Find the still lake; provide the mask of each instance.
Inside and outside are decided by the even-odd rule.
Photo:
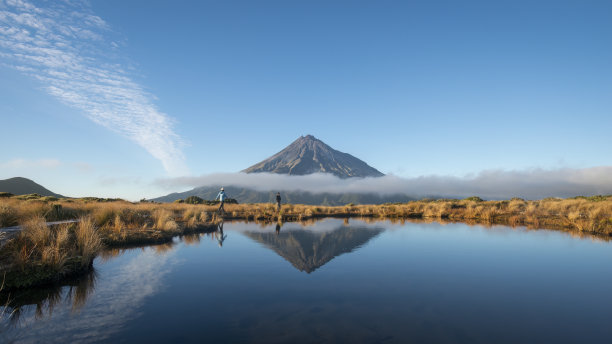
[[[464,224],[367,222],[352,220],[327,219],[306,225],[286,222],[283,226],[235,222],[223,224],[223,233],[196,234],[175,239],[172,244],[108,251],[96,259],[94,273],[61,287],[43,289],[12,297],[23,306],[9,318],[0,322],[0,342],[79,342],[228,343],[245,342],[268,343],[335,343],[340,342],[363,343],[610,343],[612,336],[612,243],[600,237],[578,237],[565,232],[496,226],[490,227]]]

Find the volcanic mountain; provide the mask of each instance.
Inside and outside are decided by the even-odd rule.
[[[242,171],[248,173],[268,172],[273,173],[295,175],[305,175],[319,172],[324,173],[331,173],[341,178],[360,177],[379,177],[385,175],[363,161],[349,154],[338,151],[332,148],[320,140],[311,135],[307,135],[299,138],[284,149],[271,157],[252,166]]]
[[[242,171],[248,173],[258,173],[263,172],[294,175],[304,175],[314,173],[330,173],[341,178],[360,177],[379,177],[385,175],[352,155],[335,150],[310,134],[299,138],[284,149],[271,157]],[[303,191],[276,190],[260,191],[248,188],[225,185],[225,189],[227,194],[241,203],[252,203],[275,202],[275,195],[277,191],[282,192],[283,202],[298,204],[309,204],[334,206],[352,203],[359,204],[379,204],[389,202],[406,202],[413,199],[407,195],[399,193],[394,195],[381,195],[373,193],[314,193]],[[203,199],[210,200],[214,199],[218,193],[220,185],[200,186],[188,191],[168,194],[151,200],[159,202],[171,202],[191,196],[197,196]]]

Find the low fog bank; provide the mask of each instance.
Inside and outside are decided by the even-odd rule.
[[[486,199],[508,199],[514,197],[529,199],[539,199],[549,197],[570,197],[583,195],[612,194],[612,165],[592,168],[576,169],[567,168],[554,170],[538,169],[519,171],[486,170],[474,176],[459,177],[431,175],[412,178],[406,178],[390,175],[382,177],[341,179],[330,174],[314,174],[303,176],[294,176],[266,173],[223,173],[204,175],[196,177],[183,177],[158,180],[154,184],[168,189],[207,186],[230,186],[254,189],[258,191],[301,191],[315,193],[331,193],[335,194],[356,193],[370,193],[382,195],[404,194],[415,198],[432,197],[463,198],[476,195]]]

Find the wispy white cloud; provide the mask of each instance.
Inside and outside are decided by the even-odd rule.
[[[94,168],[91,164],[84,162],[76,162],[71,165],[75,168],[80,172],[85,173],[89,173],[93,171],[94,169]]]
[[[359,178],[341,179],[330,174],[314,174],[303,176],[294,176],[264,173],[249,174],[241,173],[213,174],[196,177],[186,177],[158,180],[156,184],[167,189],[182,187],[213,186],[233,186],[249,188],[261,191],[306,191],[314,193],[374,193],[383,195],[404,194],[415,197],[454,197],[461,198],[475,195],[488,199],[505,199],[513,197],[520,197],[530,199],[538,199],[548,197],[569,197],[581,195],[612,194],[612,165],[592,168],[576,169],[569,168],[552,170],[537,169],[517,171],[488,170],[471,177],[431,176],[423,176],[415,178],[404,178],[391,175],[375,178]]]
[[[0,164],[0,169],[21,169],[44,168],[55,168],[60,166],[61,162],[56,159],[40,159],[36,160],[22,159],[13,159],[6,162]]]
[[[127,176],[119,177],[116,176],[112,177],[101,177],[98,181],[98,185],[106,187],[112,186],[133,185],[139,185],[142,183],[142,179],[139,177],[131,177]]]
[[[153,97],[134,81],[120,63],[109,63],[118,59],[117,43],[107,38],[112,35],[109,25],[101,18],[93,14],[87,4],[79,1],[45,2],[46,7],[40,7],[26,0],[0,0],[0,57],[4,63],[39,80],[48,92],[66,104],[82,111],[93,121],[134,141],[162,163],[166,171],[172,175],[182,175],[187,173],[180,137],[173,130],[173,120],[157,108],[152,101]]]

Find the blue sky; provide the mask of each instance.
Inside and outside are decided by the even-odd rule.
[[[168,193],[155,181],[162,178],[237,172],[281,150],[299,136],[311,133],[336,149],[353,154],[383,172],[406,178],[434,175],[456,177],[477,175],[483,171],[515,171],[577,169],[610,166],[612,143],[612,1],[145,1],[37,2],[0,0],[0,118],[1,124],[0,179],[24,175],[62,194],[114,196],[136,199]]]

